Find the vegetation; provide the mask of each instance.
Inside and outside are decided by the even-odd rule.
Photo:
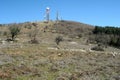
[[[24,45],[23,48],[11,47],[2,49],[3,52],[0,58],[1,63],[0,64],[0,79],[3,80],[44,80],[57,80],[61,79],[70,80],[80,80],[78,79],[87,80],[115,80],[114,76],[115,77],[119,77],[120,71],[120,65],[119,63],[120,55],[117,56],[113,58],[114,57],[110,54],[101,53],[93,52],[90,55],[88,52],[74,51],[65,51],[58,49],[60,50],[48,50],[47,48],[43,47],[40,46],[42,45],[37,45],[27,44],[29,45]],[[59,53],[63,54],[60,56],[57,54]]]
[[[120,48],[120,28],[107,26],[105,27],[95,26],[95,30],[94,28],[93,32],[96,36],[95,42],[96,40],[98,43],[102,43],[105,44],[105,43],[112,46],[119,48]]]
[[[20,32],[20,27],[19,27],[14,24],[15,25],[11,25],[9,28],[11,36],[12,41],[14,41],[17,36]]]
[[[3,24],[0,24],[0,28],[2,25]]]
[[[16,24],[9,24],[1,25],[0,30],[0,80],[80,80],[78,79],[85,80],[119,80],[120,68],[120,49],[112,47],[103,48],[106,47],[102,44],[115,46],[119,45],[120,39],[118,33],[113,34],[109,31],[107,31],[107,33],[100,31],[102,32],[97,32],[94,27],[86,24],[70,21],[59,21],[58,23],[49,21],[51,22],[47,23],[41,22],[31,22]],[[10,43],[6,42],[6,37],[4,36],[9,36],[11,39],[11,35],[10,32],[14,30],[18,32],[17,34],[13,40],[17,40],[16,38],[19,33],[19,35],[18,42],[14,43],[10,42]],[[91,39],[94,43],[95,44],[86,44],[86,40],[87,41],[90,35]],[[18,29],[9,29],[14,26],[14,28],[18,27]],[[29,44],[33,42],[35,44]],[[38,43],[39,42],[40,43],[36,45],[37,42]],[[58,36],[58,35],[62,35],[63,36]],[[29,40],[31,42],[29,43],[28,42]],[[57,43],[57,48],[56,46]],[[59,47],[60,44],[60,49]],[[95,51],[92,50],[97,50]]]
[[[103,27],[97,26],[95,26],[95,29],[93,31],[94,34],[102,34],[105,33],[103,34],[116,35],[120,35],[120,28],[108,26]]]
[[[100,51],[104,51],[104,47],[102,45],[98,44],[97,46],[91,48],[91,50]]]
[[[61,36],[57,36],[59,37],[56,37],[55,41],[58,46],[62,40],[63,42],[63,37]]]
[[[37,39],[37,36],[39,31],[38,27],[36,23],[32,23],[32,24],[34,27],[34,29],[30,31],[29,36],[31,40],[30,43],[34,44],[38,44],[39,43]]]

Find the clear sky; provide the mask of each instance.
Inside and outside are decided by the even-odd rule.
[[[112,26],[120,26],[120,0],[0,0],[0,24],[7,23],[15,23],[30,21],[42,21],[44,19],[45,11],[45,10],[47,6],[50,7],[50,19],[55,20],[56,16],[56,12],[58,11],[59,12],[59,16],[64,20],[69,20],[81,22],[88,24],[94,25],[107,26],[107,25]]]

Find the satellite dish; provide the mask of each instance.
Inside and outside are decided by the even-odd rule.
[[[51,8],[48,7],[45,9],[49,10]]]

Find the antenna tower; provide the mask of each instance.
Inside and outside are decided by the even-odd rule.
[[[46,21],[49,22],[49,20],[50,14],[49,16],[50,12],[50,8],[48,6],[46,9]]]

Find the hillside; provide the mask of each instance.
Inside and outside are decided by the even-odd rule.
[[[120,78],[120,60],[119,62],[120,56],[120,49],[108,46],[109,47],[99,46],[97,42],[90,43],[89,40],[90,38],[96,36],[92,33],[95,27],[91,25],[86,24],[72,21],[61,21],[57,22],[51,21],[49,23],[45,22],[30,22],[15,24],[10,24],[0,25],[0,79],[3,80],[119,80]],[[13,26],[13,31],[20,29],[20,32],[16,35],[14,40],[11,40],[11,34],[10,30],[11,28],[11,31]],[[97,48],[95,47],[100,48],[100,49],[101,51],[92,50],[92,48]],[[57,41],[60,41],[58,46]],[[18,27],[17,29],[15,28]]]
[[[62,21],[56,22],[52,21],[48,23],[44,22],[30,22],[15,24],[16,23],[11,24],[3,25],[3,28],[2,26],[0,27],[1,37],[9,36],[8,35],[8,34],[4,36],[2,35],[4,35],[4,33],[9,33],[9,27],[12,26],[16,26],[21,28],[21,31],[18,37],[23,39],[25,40],[20,40],[20,41],[29,40],[28,38],[29,38],[30,33],[32,33],[36,32],[35,29],[36,27],[37,29],[37,33],[38,31],[37,35],[38,37],[36,38],[40,39],[41,36],[41,40],[43,40],[47,38],[51,39],[53,36],[54,40],[56,36],[60,36],[60,35],[66,38],[68,37],[69,38],[78,38],[83,37],[87,38],[89,35],[90,34],[91,34],[94,28],[95,27],[87,24],[85,24],[81,23],[72,21]],[[52,36],[49,36],[50,35]]]

